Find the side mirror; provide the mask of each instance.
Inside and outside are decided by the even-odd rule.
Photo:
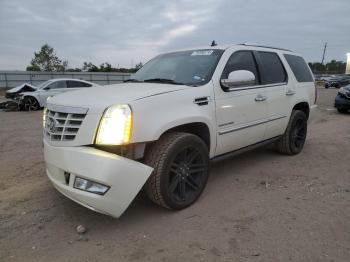
[[[221,79],[221,83],[224,87],[229,88],[242,87],[251,86],[255,84],[255,76],[251,71],[245,70],[239,70],[229,73],[228,78],[229,79]]]

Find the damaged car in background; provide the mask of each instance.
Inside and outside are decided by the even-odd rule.
[[[64,92],[73,91],[81,88],[96,87],[100,85],[83,80],[75,79],[52,79],[47,81],[46,81],[37,86],[35,86],[26,83],[19,86],[6,91],[5,97],[11,101],[4,102],[12,105],[16,105],[18,110],[33,111],[38,110],[46,106],[46,102],[47,98]]]

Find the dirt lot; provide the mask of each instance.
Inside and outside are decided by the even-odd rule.
[[[154,205],[140,195],[119,220],[90,211],[65,198],[52,187],[45,174],[42,152],[41,112],[0,112],[0,261],[309,261],[349,261],[350,253],[350,115],[340,115],[332,108],[336,90],[319,89],[319,109],[309,127],[308,138],[303,152],[295,157],[282,156],[264,148],[246,153],[213,165],[210,180],[204,193],[197,203],[188,209],[178,212],[167,211]],[[75,229],[78,224],[86,225],[87,232],[80,237]]]

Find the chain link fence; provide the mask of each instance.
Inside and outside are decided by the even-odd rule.
[[[130,78],[131,74],[129,73],[105,72],[45,72],[23,71],[0,71],[0,89],[8,89],[20,85],[24,83],[28,83],[35,86],[43,82],[51,79],[60,78],[66,78],[81,79],[96,83],[97,84],[104,85],[118,83],[122,82]]]

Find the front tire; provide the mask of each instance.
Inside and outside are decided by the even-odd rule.
[[[164,135],[147,150],[144,160],[144,163],[154,168],[152,173],[145,186],[146,192],[149,198],[155,203],[166,208],[178,210],[188,207],[196,201],[204,190],[208,179],[209,171],[209,157],[208,148],[204,142],[198,137],[189,133],[175,132]]]
[[[341,108],[337,108],[337,111],[340,113],[344,114],[348,112],[348,109]]]
[[[23,110],[28,111],[36,111],[40,109],[40,105],[36,98],[35,98],[31,96],[28,96],[23,98],[23,104],[22,106]]]
[[[299,154],[302,150],[306,139],[307,131],[307,119],[306,115],[303,111],[297,110],[293,110],[289,121],[288,125],[284,134],[278,142],[277,140],[277,149],[280,153],[288,155],[292,155]]]

